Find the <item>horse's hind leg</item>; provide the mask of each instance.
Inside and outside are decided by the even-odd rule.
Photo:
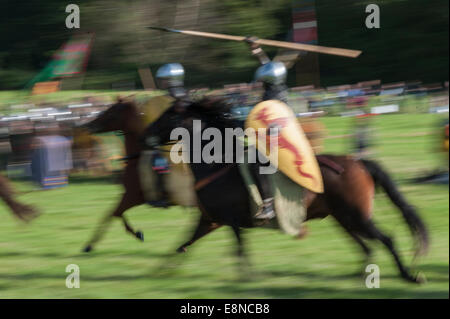
[[[366,267],[370,262],[372,254],[372,250],[368,247],[361,237],[353,231],[351,230],[346,229],[348,233],[359,245],[362,249],[365,257],[363,261],[363,267],[361,270],[357,271],[356,275],[366,275],[365,271]]]
[[[156,273],[161,273],[170,274],[174,270],[179,267],[184,259],[180,254],[187,251],[187,247],[191,245],[196,241],[202,237],[206,235],[212,231],[222,226],[221,224],[213,223],[206,219],[202,215],[192,236],[190,240],[186,242],[178,248],[177,247],[176,252],[169,254],[160,266],[157,267]]]
[[[372,251],[366,244],[356,233],[352,231],[348,231],[349,235],[359,244],[363,251],[365,255],[366,259],[366,261],[368,261],[372,254]]]
[[[372,254],[372,251],[363,240],[354,230],[352,227],[351,227],[340,218],[338,217],[340,216],[335,216],[336,219],[339,223],[345,230],[355,241],[361,247],[363,252],[365,256],[364,263],[364,268],[369,261]]]
[[[371,239],[376,239],[382,242],[389,250],[394,258],[394,259],[402,277],[408,281],[418,283],[422,282],[418,277],[411,275],[402,262],[394,246],[393,240],[389,237],[381,232],[375,225],[371,220],[366,220],[363,230],[365,231],[361,234],[366,236]]]
[[[222,226],[222,225],[215,223],[213,223],[203,218],[203,216],[202,216],[199,221],[193,235],[190,240],[186,242],[178,248],[177,248],[176,252],[181,253],[183,253],[187,251],[187,247],[191,245],[196,241],[216,229]]]

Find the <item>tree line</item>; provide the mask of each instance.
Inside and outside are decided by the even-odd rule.
[[[183,64],[187,72],[187,86],[198,87],[251,81],[258,63],[251,55],[246,45],[241,43],[191,37],[148,30],[145,26],[154,25],[238,35],[255,35],[259,37],[280,40],[289,40],[292,32],[292,0],[182,0],[128,0],[124,1],[90,0],[75,1],[80,8],[81,28],[77,30],[66,28],[65,24],[67,3],[56,0],[47,0],[38,4],[31,1],[3,0],[0,9],[0,89],[19,89],[47,64],[56,50],[76,32],[95,32],[95,39],[84,81],[84,89],[109,89],[114,82],[133,82],[140,86],[138,68],[149,67],[154,72],[160,64],[175,61]],[[365,7],[372,1],[354,0],[316,0],[316,11],[318,27],[318,37],[320,45],[362,50],[363,54],[357,60],[321,55],[319,59],[322,86],[327,86],[376,79],[388,82],[415,80],[426,82],[448,81],[448,0],[377,0],[376,4],[380,7],[380,29],[369,29],[365,27]],[[265,48],[270,56],[277,55],[277,49]],[[289,85],[295,85],[295,77],[291,76]]]

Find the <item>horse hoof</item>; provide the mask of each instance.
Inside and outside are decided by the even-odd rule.
[[[421,284],[425,284],[427,281],[426,276],[423,274],[425,273],[419,272],[416,277],[415,280],[416,283]]]
[[[144,236],[143,232],[139,231],[137,231],[136,234],[136,238],[137,238],[141,241],[143,242],[144,240]]]
[[[182,246],[183,247],[179,247],[176,251],[178,253],[183,253],[187,252],[187,249],[186,248]]]
[[[423,274],[422,273],[418,273],[417,276],[416,276],[409,274],[403,274],[402,276],[405,280],[409,282],[418,284],[422,284],[426,282],[426,280]]]
[[[83,252],[87,253],[91,251],[92,251],[92,247],[93,246],[90,245],[86,246],[83,250]]]
[[[307,237],[309,233],[308,228],[304,227],[305,228],[302,228],[300,232],[297,236],[297,240],[298,239],[300,240],[305,238]]]

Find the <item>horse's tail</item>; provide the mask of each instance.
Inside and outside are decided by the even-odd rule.
[[[429,241],[429,236],[425,225],[413,206],[409,204],[399,190],[394,182],[385,170],[377,163],[375,161],[362,159],[361,161],[372,177],[376,186],[381,186],[393,203],[399,208],[411,231],[417,242],[416,255],[423,255],[428,251]]]

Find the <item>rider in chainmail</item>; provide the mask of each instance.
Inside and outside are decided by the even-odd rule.
[[[254,42],[258,39],[254,37],[249,37],[245,40],[250,46],[252,53],[259,61],[261,65],[257,70],[255,74],[255,80],[263,83],[264,93],[263,100],[278,100],[287,103],[288,92],[288,88],[286,85],[287,70],[282,62],[274,62],[270,60],[266,54],[257,43]]]
[[[178,63],[170,63],[162,66],[158,69],[156,75],[156,79],[158,84],[158,88],[163,90],[167,90],[168,94],[175,99],[175,106],[181,109],[186,107],[191,104],[188,93],[184,86],[184,69],[182,65]]]
[[[162,66],[157,70],[156,77],[157,84],[159,89],[167,91],[168,95],[175,99],[173,105],[181,112],[188,106],[191,104],[188,94],[184,86],[184,69],[182,65],[178,63],[170,63]],[[152,159],[152,170],[156,173],[157,179],[158,194],[159,199],[148,203],[157,207],[167,207],[169,204],[168,194],[165,183],[166,176],[169,172],[169,164],[166,158],[157,150],[153,150]],[[147,144],[146,135],[143,138],[145,144]]]
[[[250,46],[253,55],[257,57],[261,64],[255,74],[255,80],[263,83],[264,92],[263,96],[263,100],[277,100],[287,102],[288,93],[286,83],[287,71],[283,63],[279,62],[274,62],[270,60],[262,49],[255,42],[256,38],[250,37],[245,40]],[[262,174],[260,172],[261,163],[257,161],[256,163],[249,164],[250,171],[263,200],[263,205],[262,210],[254,217],[257,219],[267,220],[275,217],[274,197],[270,179],[268,175]]]

